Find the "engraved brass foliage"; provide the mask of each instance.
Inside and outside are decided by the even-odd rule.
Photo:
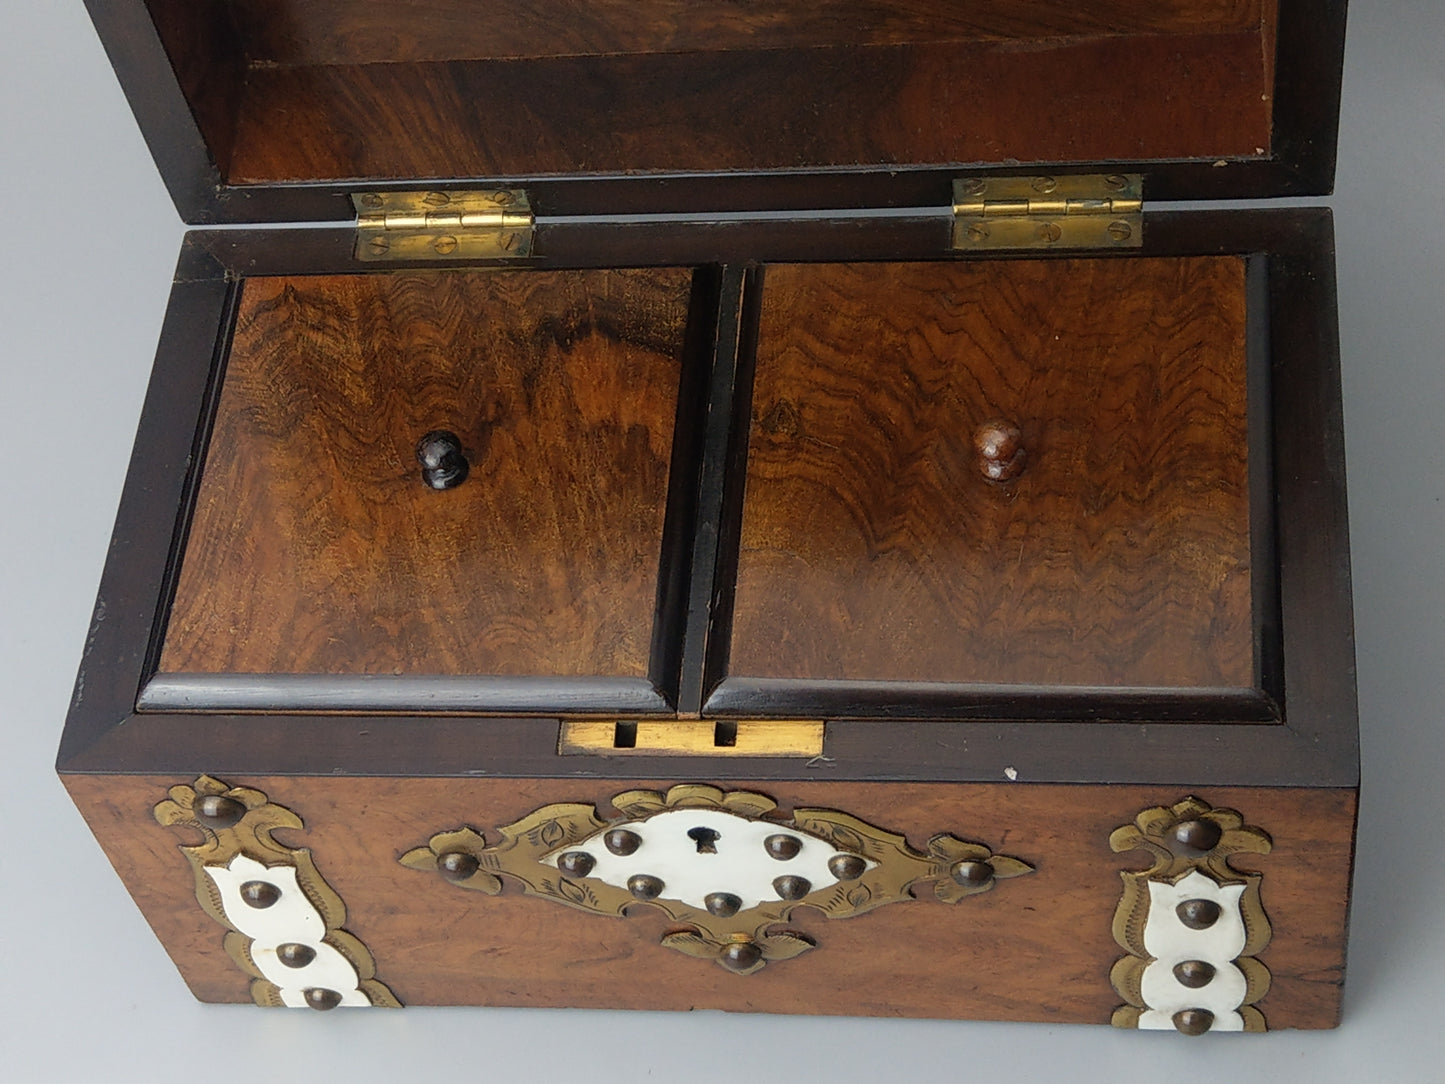
[[[1266,1031],[1265,1017],[1253,1005],[1267,994],[1270,982],[1269,969],[1256,958],[1270,941],[1271,929],[1260,897],[1261,874],[1236,870],[1229,860],[1239,854],[1268,854],[1273,846],[1267,833],[1247,824],[1239,812],[1214,806],[1191,796],[1171,806],[1149,808],[1110,835],[1110,846],[1116,853],[1143,849],[1154,859],[1150,868],[1139,872],[1122,871],[1123,893],[1113,921],[1114,940],[1131,954],[1117,961],[1110,974],[1112,985],[1126,1003],[1113,1013],[1113,1025],[1128,1028],[1141,1027],[1141,1020],[1150,1009],[1143,988],[1146,970],[1156,961],[1146,944],[1153,895],[1149,884],[1178,886],[1200,874],[1211,888],[1226,891],[1238,888],[1238,918],[1243,928],[1241,951],[1227,962],[1242,973],[1245,985],[1242,999],[1234,1008],[1243,1022],[1243,1031]],[[1175,1013],[1174,1026],[1191,1034],[1208,1029],[1212,1014],[1200,1022],[1197,1009]]]
[[[630,907],[644,905],[661,911],[678,925],[663,936],[662,945],[697,958],[710,960],[736,974],[751,974],[774,962],[799,956],[816,945],[808,935],[783,927],[798,906],[812,907],[830,918],[847,918],[911,898],[911,888],[921,882],[934,881],[934,898],[949,904],[992,889],[996,882],[1032,872],[1029,864],[943,833],[932,838],[925,853],[916,850],[903,838],[840,811],[796,808],[790,820],[776,816],[777,803],[761,794],[687,783],[663,792],[640,790],[620,793],[611,801],[622,817],[604,820],[590,804],[550,804],[499,830],[497,841],[490,844],[472,828],[462,827],[433,835],[426,846],[407,851],[399,861],[413,869],[436,872],[459,887],[494,895],[502,891],[502,874],[520,883],[523,892],[595,914],[624,917]],[[817,888],[796,899],[765,900],[725,917],[667,895],[641,900],[626,888],[593,876],[568,875],[546,861],[618,824],[640,822],[679,809],[715,810],[824,841],[842,855],[865,859],[863,872]]]
[[[191,785],[174,785],[152,811],[161,826],[197,829],[205,838],[199,845],[179,847],[193,869],[197,899],[205,912],[228,930],[223,943],[226,951],[242,970],[252,977],[251,994],[256,1005],[283,1007],[282,989],[266,978],[253,956],[253,938],[241,932],[228,917],[216,877],[240,861],[250,868],[250,863],[294,877],[296,885],[325,926],[319,944],[337,952],[357,973],[357,990],[372,1006],[397,1007],[401,1005],[386,985],[376,978],[375,962],[363,943],[342,928],[347,920],[344,902],[321,876],[308,849],[288,847],[272,838],[277,829],[302,829],[302,819],[287,808],[270,802],[261,790],[232,786],[204,774]],[[309,998],[315,1008],[332,1007]]]

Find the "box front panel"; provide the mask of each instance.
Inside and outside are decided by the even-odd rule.
[[[852,901],[819,892],[752,938],[768,948],[761,966],[736,949],[744,974],[698,953],[713,919],[678,921],[665,888],[655,904],[632,899],[623,918],[597,905],[614,875],[602,866],[574,871],[567,883],[595,896],[555,896],[514,857],[536,834],[538,851],[563,852],[578,845],[565,836],[567,817],[591,817],[602,828],[620,823],[679,781],[271,778],[228,778],[215,786],[248,788],[300,819],[278,835],[286,848],[302,848],[345,910],[328,920],[365,947],[380,983],[403,1004],[548,1005],[949,1017],[1107,1023],[1127,1002],[1111,981],[1133,959],[1119,915],[1130,876],[1149,864],[1120,834],[1150,809],[1179,809],[1187,789],[1152,787],[783,783],[723,783],[714,793],[747,795],[720,812],[697,787],[668,815],[721,825],[699,845],[693,866],[719,862],[718,889],[746,893],[747,873],[728,852],[750,822],[813,842],[821,824],[848,825],[854,836],[834,831],[831,844],[872,856],[890,835],[905,837],[913,873],[893,877],[886,902],[861,901],[859,885],[886,894],[873,869],[841,884]],[[1225,948],[1251,982],[1253,1006],[1269,1029],[1333,1026],[1338,1012],[1355,802],[1351,790],[1207,788],[1198,807],[1227,828],[1221,849],[1252,838],[1255,852],[1230,857],[1225,880],[1254,883],[1265,924],[1241,910],[1252,943]],[[187,793],[194,779],[70,776],[67,787],[191,987],[202,1000],[247,1001],[256,993],[252,979],[223,945],[228,929],[198,903],[195,873],[178,847],[204,840],[195,827],[157,825],[152,809]],[[429,844],[445,853],[466,830],[475,831],[482,876],[495,870],[501,893],[477,892],[416,860]],[[999,878],[987,891],[961,891],[959,855],[990,853]],[[768,875],[803,860],[760,850],[749,858]],[[654,838],[626,860],[640,864]],[[1220,975],[1235,975],[1235,964],[1219,961]],[[672,877],[664,859],[650,872]],[[927,855],[952,855],[927,868]]]

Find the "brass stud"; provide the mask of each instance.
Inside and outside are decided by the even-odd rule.
[[[812,890],[811,882],[805,878],[792,875],[786,875],[777,878],[772,882],[773,888],[780,898],[786,900],[799,900],[808,895]]]
[[[716,892],[707,895],[704,899],[704,903],[708,912],[718,917],[730,917],[738,912],[741,908],[741,899],[734,894],[722,892]]]
[[[559,856],[557,863],[559,871],[573,876],[582,877],[588,876],[595,866],[595,859],[589,853],[582,851],[568,851]]]
[[[437,857],[437,869],[443,878],[454,883],[464,881],[477,872],[480,863],[477,857],[469,853],[460,851],[449,851]]]
[[[335,1008],[341,1003],[342,995],[334,990],[323,988],[307,988],[304,992],[304,996],[309,1007],[321,1011],[327,1011]]]
[[[735,972],[741,972],[749,970],[762,960],[763,954],[761,947],[752,942],[734,942],[727,945],[719,956],[719,960],[723,966]]]
[[[1169,834],[1170,840],[1177,848],[1197,854],[1204,854],[1214,849],[1222,839],[1222,829],[1216,821],[1201,819],[1191,819],[1175,823]]]
[[[1198,989],[1207,986],[1213,979],[1216,973],[1216,968],[1208,962],[1199,960],[1188,960],[1177,964],[1173,969],[1173,973],[1177,981],[1182,985],[1191,989]]]
[[[782,861],[793,859],[799,854],[802,848],[802,841],[795,836],[784,834],[774,834],[767,837],[764,841],[764,846],[767,852],[772,858]]]
[[[1111,239],[1121,243],[1129,240],[1133,234],[1132,226],[1128,222],[1121,220],[1117,220],[1110,223],[1107,228],[1107,232]]]
[[[658,897],[666,887],[661,879],[650,875],[640,874],[629,877],[627,885],[629,891],[635,898],[647,900]]]
[[[966,888],[983,888],[994,880],[995,870],[988,862],[976,860],[963,860],[953,865],[950,870],[950,875],[955,882]]]
[[[255,880],[243,883],[240,887],[240,897],[248,906],[258,909],[264,909],[272,906],[280,900],[282,893],[280,888],[270,882]]]
[[[604,844],[611,853],[618,856],[628,856],[636,852],[642,843],[642,839],[637,833],[624,829],[614,829],[604,835]]]
[[[1182,1010],[1173,1014],[1172,1021],[1176,1029],[1182,1034],[1194,1036],[1201,1035],[1209,1031],[1214,1021],[1214,1015],[1210,1010],[1194,1008]]]
[[[855,880],[863,874],[867,867],[865,860],[859,856],[848,854],[839,854],[830,859],[828,865],[829,870],[839,881],[850,881]]]
[[[197,819],[203,824],[213,829],[221,829],[231,827],[240,821],[246,812],[246,807],[236,799],[220,795],[207,795],[198,799],[193,806],[193,811]]]
[[[1063,232],[1061,228],[1057,223],[1051,222],[1041,223],[1038,229],[1038,235],[1039,239],[1048,243],[1054,243],[1060,240]]]
[[[1213,926],[1221,918],[1222,910],[1218,903],[1211,900],[1195,898],[1183,901],[1176,906],[1176,914],[1182,924],[1193,930],[1205,930]]]
[[[311,946],[299,943],[292,942],[279,945],[276,950],[276,954],[280,962],[284,965],[291,968],[304,968],[314,961],[317,954],[315,949]]]

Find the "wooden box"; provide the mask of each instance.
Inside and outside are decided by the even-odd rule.
[[[1358,768],[1331,226],[1328,210],[1160,210],[1155,202],[1321,194],[1332,186],[1344,0],[779,4],[759,10],[567,0],[484,18],[457,0],[87,0],[174,200],[189,223],[251,225],[188,233],[57,769],[195,995],[270,1005],[488,1004],[744,1010],[1062,1021],[1199,1031],[1333,1026],[1341,997]]]

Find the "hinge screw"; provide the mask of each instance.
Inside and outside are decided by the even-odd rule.
[[[986,183],[983,179],[977,178],[970,178],[963,181],[961,185],[961,190],[965,195],[976,196],[981,194],[985,191]]]
[[[428,192],[423,198],[423,202],[429,206],[436,207],[444,206],[450,203],[450,197],[447,193],[441,192]]]
[[[977,242],[984,242],[989,236],[989,230],[986,224],[979,222],[973,222],[967,228],[967,235],[970,241]]]
[[[1058,185],[1057,180],[1052,177],[1037,177],[1032,183],[1033,190],[1041,194],[1047,194],[1056,190]]]
[[[503,235],[499,239],[499,247],[504,251],[511,251],[516,247],[518,240],[518,235],[515,233],[508,233]]]
[[[1125,190],[1128,186],[1128,179],[1120,175],[1107,175],[1104,179],[1105,186],[1112,190],[1119,191]]]
[[[366,193],[361,198],[362,205],[369,208],[380,208],[383,204],[383,198],[380,194],[374,193]]]
[[[1108,234],[1114,241],[1119,242],[1128,241],[1132,236],[1133,230],[1128,222],[1121,220],[1117,220],[1110,223],[1107,229]]]
[[[440,255],[449,255],[457,249],[458,245],[458,241],[456,237],[447,235],[435,239],[433,246],[434,250]]]
[[[1041,240],[1051,243],[1059,241],[1062,235],[1062,229],[1057,223],[1051,222],[1040,225],[1038,235]]]
[[[389,251],[390,245],[389,239],[384,236],[377,235],[370,238],[368,243],[370,250],[373,255],[384,255]]]
[[[511,192],[506,190],[498,190],[493,197],[494,202],[501,206],[510,205],[513,201],[513,196]]]

